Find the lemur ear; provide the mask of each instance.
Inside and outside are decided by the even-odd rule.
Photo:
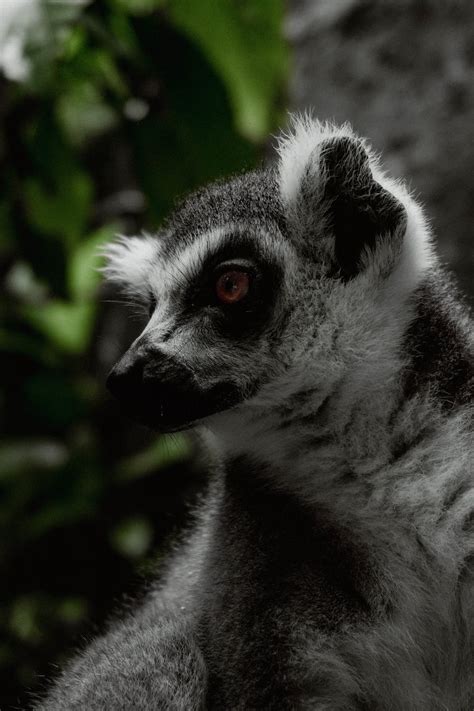
[[[281,140],[280,147],[280,184],[283,200],[286,205],[290,222],[296,227],[300,239],[304,239],[304,249],[321,259],[321,250],[328,246],[334,273],[347,280],[355,276],[365,265],[369,256],[381,242],[392,236],[401,236],[406,226],[406,211],[401,202],[378,182],[373,172],[374,161],[367,152],[362,141],[352,135],[349,128],[347,134],[338,135],[331,127],[304,119],[296,121],[294,133]]]
[[[374,179],[368,155],[361,141],[351,137],[343,136],[328,139],[322,142],[320,149],[320,174],[322,189],[321,199],[328,219],[327,225],[333,232],[335,239],[334,247],[336,266],[343,278],[349,279],[356,275],[360,269],[362,256],[369,250],[374,250],[378,241],[392,234],[406,222],[406,214],[404,206]]]

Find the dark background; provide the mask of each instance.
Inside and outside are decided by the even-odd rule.
[[[179,533],[205,481],[205,453],[194,439],[182,436],[158,438],[127,420],[104,392],[105,373],[139,331],[144,317],[123,305],[123,296],[100,285],[99,246],[117,234],[156,228],[179,195],[211,179],[254,166],[272,150],[268,136],[287,121],[287,108],[313,108],[316,116],[350,122],[381,151],[391,172],[407,179],[428,209],[444,261],[454,269],[465,292],[474,297],[472,244],[474,140],[474,6],[468,2],[297,0],[284,7],[278,0],[107,0],[78,4],[22,0],[21,18],[8,28],[0,12],[0,257],[2,270],[0,344],[2,387],[0,403],[0,709],[26,707],[30,692],[37,693],[73,649],[101,629],[108,614],[127,595],[138,595]],[[14,46],[22,48],[23,67],[10,62]]]

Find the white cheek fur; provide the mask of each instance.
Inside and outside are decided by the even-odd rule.
[[[119,285],[131,296],[146,298],[149,292],[149,274],[154,261],[158,259],[159,245],[157,238],[149,235],[141,236],[120,236],[114,241],[107,245],[103,252],[107,263],[102,270],[106,280]]]

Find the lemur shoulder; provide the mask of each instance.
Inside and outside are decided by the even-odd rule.
[[[106,276],[150,308],[149,324],[109,375],[109,387],[130,414],[162,433],[202,425],[211,433],[223,464],[212,475],[207,499],[188,538],[144,603],[83,651],[64,672],[38,708],[54,710],[145,709],[285,709],[413,711],[470,711],[474,706],[474,501],[472,415],[472,326],[438,260],[422,210],[403,185],[386,177],[371,149],[346,126],[337,128],[302,117],[280,139],[276,164],[203,189],[185,200],[157,235],[121,239],[109,246]]]

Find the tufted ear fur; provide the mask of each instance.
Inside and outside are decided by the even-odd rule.
[[[361,140],[353,136],[347,126],[338,131],[315,123],[310,133],[309,124],[297,126],[296,134],[285,139],[280,146],[280,186],[291,224],[304,242],[304,250],[320,259],[326,248],[330,255],[331,271],[346,280],[353,278],[364,266],[368,254],[372,253],[381,242],[395,236],[401,237],[406,227],[407,217],[405,207],[394,195],[377,181],[372,166],[373,161]]]
[[[129,295],[136,298],[146,298],[149,294],[147,279],[150,267],[156,254],[157,248],[156,238],[146,235],[141,236],[122,236],[106,246],[103,252],[106,262],[102,271],[107,281],[117,284]]]
[[[322,200],[328,219],[328,224],[335,237],[334,249],[336,264],[343,278],[348,279],[356,275],[361,266],[361,258],[367,250],[374,250],[379,240],[392,236],[399,230],[406,226],[406,211],[401,203],[375,180],[370,167],[369,157],[360,141],[351,137],[335,137],[322,142],[320,153],[320,169],[323,181]]]

